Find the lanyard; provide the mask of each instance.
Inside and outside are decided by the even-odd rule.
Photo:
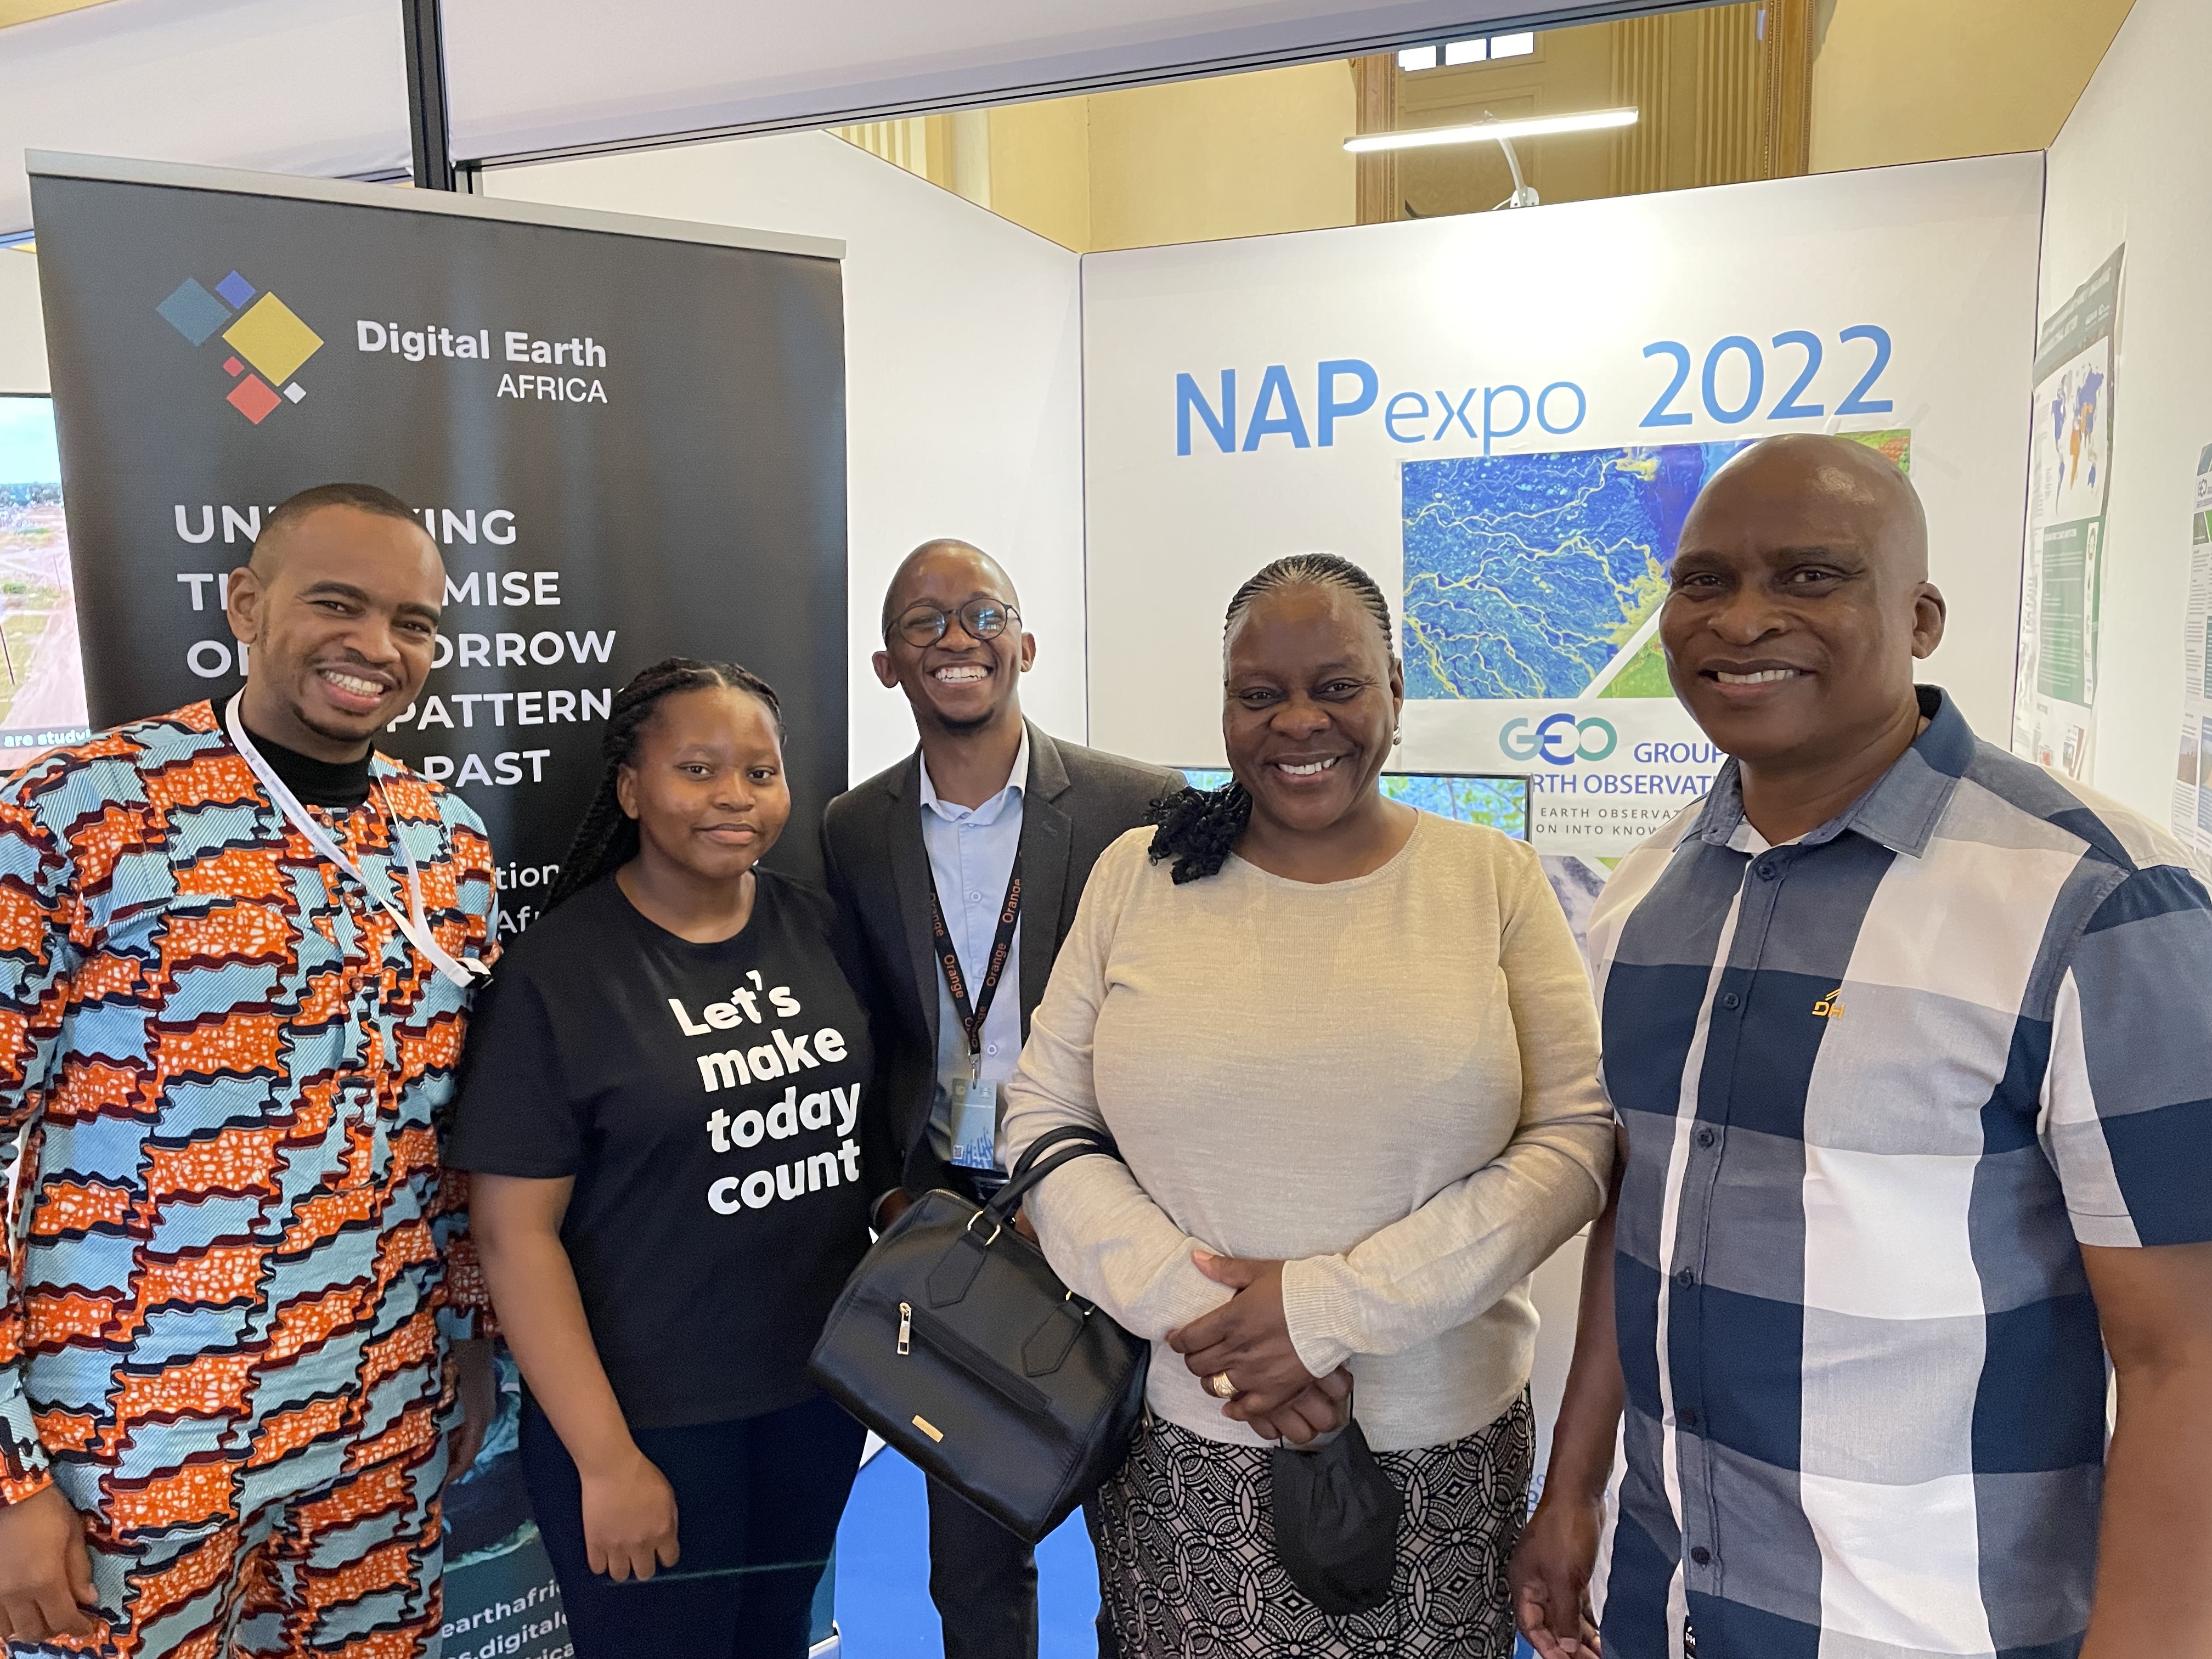
[[[1018,921],[1022,883],[1020,858],[1018,852],[1000,913],[987,970],[979,988],[980,997],[971,1010],[965,979],[944,915],[933,873],[931,878],[932,923],[934,946],[955,1010],[967,1038],[972,1074],[979,1074],[982,1027],[1000,981]]]
[[[228,732],[257,778],[291,824],[325,858],[362,886],[414,945],[447,980],[464,989],[470,988],[477,976],[489,976],[489,969],[479,959],[455,959],[438,944],[426,921],[416,860],[380,790],[375,790],[378,808],[386,818],[391,837],[398,846],[405,865],[411,917],[400,915],[388,901],[376,894],[361,872],[301,803],[252,742],[240,718],[242,692],[235,693],[224,710]]]

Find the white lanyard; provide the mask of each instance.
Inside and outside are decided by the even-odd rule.
[[[401,915],[389,902],[374,893],[361,872],[301,803],[253,744],[240,718],[242,692],[234,694],[224,710],[228,732],[258,779],[294,828],[302,834],[319,854],[358,883],[395,923],[411,944],[450,981],[464,990],[471,988],[477,976],[489,976],[489,969],[483,962],[471,958],[455,959],[438,944],[426,921],[416,860],[380,790],[378,804],[387,821],[389,832],[405,861],[411,917]]]

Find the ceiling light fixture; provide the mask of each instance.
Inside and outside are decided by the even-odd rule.
[[[1639,111],[1632,107],[1510,120],[1493,120],[1460,125],[1359,135],[1345,140],[1343,148],[1352,154],[1483,142],[1504,142],[1559,134],[1624,127],[1638,122]]]

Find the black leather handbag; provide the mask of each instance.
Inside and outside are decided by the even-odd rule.
[[[898,1451],[1030,1544],[1041,1540],[1122,1463],[1141,1415],[1151,1347],[1066,1290],[1037,1247],[1010,1224],[1024,1195],[1048,1173],[1080,1157],[1118,1154],[1102,1132],[1073,1125],[1049,1132],[1029,1147],[1006,1185],[983,1206],[941,1188],[923,1195],[880,1237],[840,1294],[811,1358],[810,1374],[823,1390]]]

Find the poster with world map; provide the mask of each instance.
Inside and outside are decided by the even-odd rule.
[[[2012,744],[2014,752],[2085,781],[2094,777],[2102,578],[2108,550],[2104,544],[2112,463],[2113,376],[2124,248],[2118,250],[2040,326],[2030,416],[2029,495],[2022,564],[2022,597]]]

